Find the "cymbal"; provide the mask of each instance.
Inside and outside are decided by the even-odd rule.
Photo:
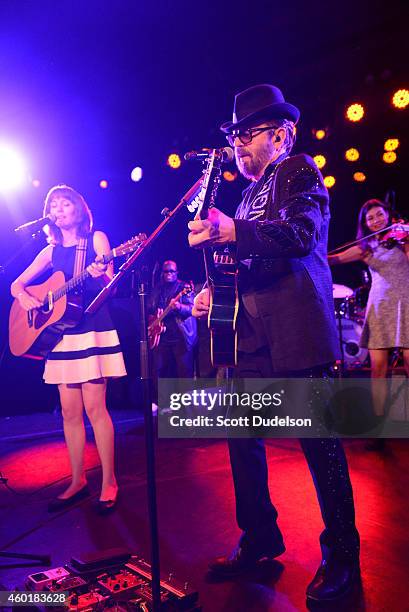
[[[332,285],[333,289],[333,298],[336,299],[341,299],[349,297],[353,295],[353,290],[350,288],[346,286],[338,284],[334,284]]]

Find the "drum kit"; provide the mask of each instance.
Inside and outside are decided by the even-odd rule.
[[[366,304],[368,299],[369,287],[364,285],[354,290],[344,285],[337,284],[333,284],[333,294],[338,333],[342,356],[342,362],[344,367],[349,368],[361,368],[366,365],[368,358],[368,349],[359,347],[359,341],[362,333]]]

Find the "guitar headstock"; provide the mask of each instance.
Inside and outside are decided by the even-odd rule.
[[[189,203],[188,208],[189,212],[196,213],[194,218],[205,219],[208,215],[208,211],[214,204],[217,190],[220,183],[221,167],[223,160],[223,153],[217,149],[210,149],[208,155],[204,161],[205,167],[203,171],[203,176],[200,190],[196,197]]]
[[[194,284],[192,280],[187,282],[186,282],[184,287],[181,292],[181,295],[185,295],[194,292]]]
[[[113,249],[115,256],[121,256],[125,255],[134,251],[147,239],[147,235],[144,233],[140,233],[137,235]]]

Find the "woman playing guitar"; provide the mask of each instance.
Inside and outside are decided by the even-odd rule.
[[[58,511],[89,495],[84,465],[85,431],[82,413],[84,407],[94,431],[96,443],[102,466],[102,490],[96,509],[101,514],[107,513],[115,507],[118,489],[114,471],[114,434],[112,421],[106,407],[106,378],[127,375],[117,333],[114,328],[106,303],[94,315],[84,315],[77,326],[65,331],[62,337],[46,357],[44,379],[46,383],[58,385],[63,417],[65,438],[71,463],[72,481],[69,487],[50,503],[48,508],[50,512]],[[28,267],[11,285],[11,292],[25,311],[40,308],[43,304],[25,289],[31,282],[47,270],[62,271],[67,279],[86,266],[89,275],[80,288],[85,307],[114,275],[112,263],[107,265],[98,261],[111,250],[106,234],[100,231],[92,231],[92,214],[83,197],[73,189],[65,185],[57,185],[47,193],[43,215],[51,214],[56,221],[47,228],[49,245],[42,250]]]

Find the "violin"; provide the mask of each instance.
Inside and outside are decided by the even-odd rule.
[[[391,249],[399,245],[404,245],[409,242],[409,225],[401,223],[397,223],[380,237],[379,245],[387,249]]]

